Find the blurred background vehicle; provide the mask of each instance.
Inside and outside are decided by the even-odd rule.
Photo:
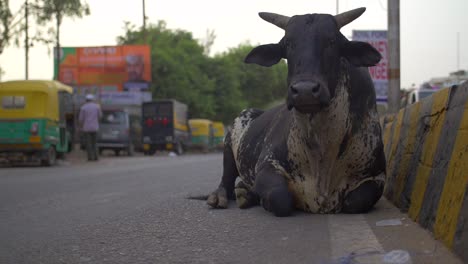
[[[143,151],[145,155],[152,155],[159,150],[165,150],[174,151],[181,156],[190,144],[190,133],[188,123],[188,106],[185,104],[176,100],[170,99],[161,99],[143,103],[142,108],[142,135]]]
[[[57,158],[63,159],[66,153],[72,150],[72,135],[74,130],[72,97],[73,89],[68,86],[56,81],[12,81],[0,83],[0,98],[1,102],[0,121],[0,156],[4,156],[8,160],[40,160],[43,165],[50,166],[55,164]]]

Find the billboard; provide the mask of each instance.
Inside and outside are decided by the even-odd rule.
[[[105,92],[140,92],[149,91],[149,87],[151,82],[151,65],[150,48],[146,45],[125,45],[123,46],[80,47],[61,47],[60,52],[60,58],[57,66],[57,59],[54,59],[54,78],[75,88],[80,95],[80,90],[87,90],[92,89]]]
[[[387,102],[388,98],[388,51],[387,30],[353,30],[352,39],[354,41],[358,41],[367,42],[372,45],[375,49],[379,51],[382,56],[381,61],[375,66],[369,67],[369,71],[374,83],[376,93],[377,101],[380,102]]]
[[[107,91],[100,89],[102,87],[96,86],[82,86],[80,87],[74,87],[74,105],[80,105],[85,103],[85,98],[86,94],[93,94],[98,101],[103,105],[139,105],[145,102],[152,101],[152,96],[151,92],[131,92]]]

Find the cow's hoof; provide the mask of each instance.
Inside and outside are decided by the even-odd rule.
[[[262,200],[262,204],[264,208],[268,211],[272,212],[276,216],[281,217],[290,216],[293,212],[294,207],[293,204],[293,198],[287,189],[279,188],[271,190],[266,198]]]
[[[366,181],[357,188],[349,193],[346,197],[343,204],[342,211],[344,213],[357,214],[362,213],[366,213],[371,210],[382,195],[384,186],[383,182],[373,181]]]
[[[227,208],[228,204],[227,192],[226,192],[225,188],[221,187],[220,187],[214,191],[214,192],[210,194],[207,200],[207,204],[214,208],[219,208],[223,209]]]
[[[236,202],[239,208],[244,209],[251,207],[257,204],[258,204],[258,199],[256,195],[248,189],[248,188],[241,180],[236,186],[235,188]]]

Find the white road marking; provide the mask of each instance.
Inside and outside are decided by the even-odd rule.
[[[331,252],[331,256],[333,260],[342,260],[337,263],[358,263],[362,264],[367,263],[371,264],[384,263],[382,257],[384,252],[382,247],[369,225],[367,223],[363,215],[355,215],[337,214],[337,215],[328,215],[328,225],[330,234]],[[347,262],[346,259],[350,259]]]

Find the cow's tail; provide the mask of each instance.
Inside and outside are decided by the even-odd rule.
[[[190,195],[186,196],[186,199],[195,200],[201,200],[206,201],[208,199],[209,195]]]

